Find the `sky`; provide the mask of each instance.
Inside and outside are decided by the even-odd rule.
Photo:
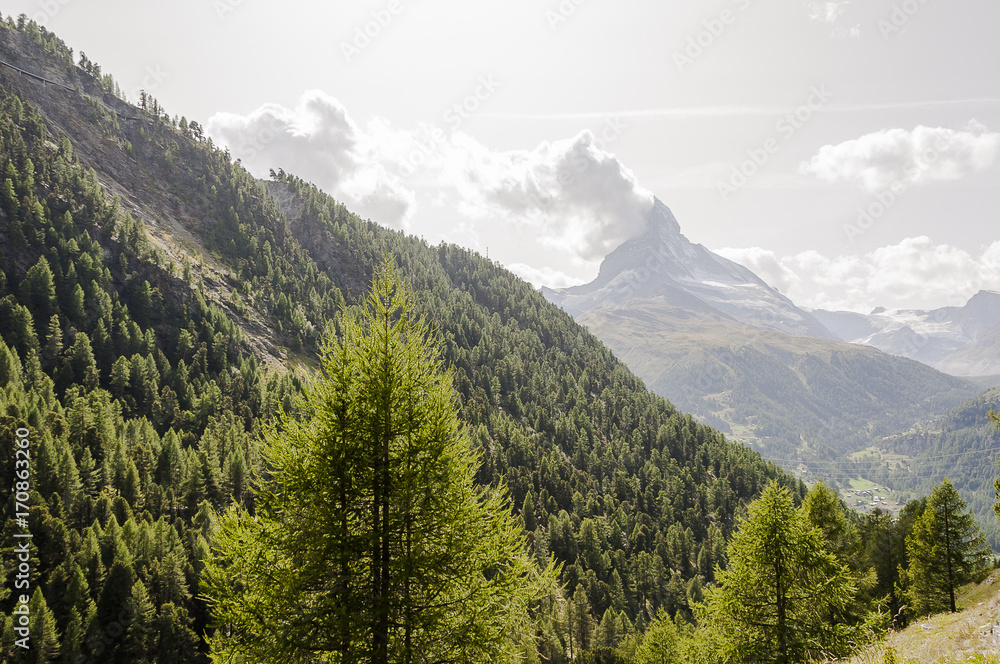
[[[876,306],[922,308],[961,304],[980,289],[1000,290],[1000,42],[994,38],[1000,7],[996,0],[839,0],[678,0],[376,0],[351,3],[253,0],[173,0],[169,3],[129,0],[2,0],[0,13],[33,17],[113,75],[132,100],[145,88],[171,113],[195,120],[259,178],[280,168],[317,184],[361,215],[436,242],[455,242],[498,260],[537,286],[561,287],[593,280],[604,255],[642,231],[654,196],[672,208],[686,237],[750,268],[802,307],[866,311]]]

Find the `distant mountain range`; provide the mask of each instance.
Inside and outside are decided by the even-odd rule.
[[[845,333],[868,330],[862,318],[825,313],[823,318],[798,307],[748,269],[687,240],[668,207],[657,199],[649,214],[648,231],[616,248],[602,263],[598,277],[589,284],[558,290],[543,289],[543,294],[589,328],[656,391],[699,418],[730,433],[794,470],[798,459],[833,458],[868,445],[873,438],[906,429],[916,421],[937,416],[979,393],[981,384],[944,374],[922,363],[842,340]],[[971,331],[984,324],[955,313],[952,317]],[[834,329],[825,324],[828,319],[840,324]]]
[[[876,347],[888,353],[916,360],[956,376],[977,376],[1000,375],[1000,293],[984,290],[976,294],[963,307],[946,307],[928,311],[918,310],[889,310],[879,308],[866,315],[851,312],[816,310],[811,313],[841,340]]]

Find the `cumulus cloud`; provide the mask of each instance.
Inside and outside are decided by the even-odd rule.
[[[829,257],[813,250],[790,256],[778,257],[772,252],[756,247],[745,249],[727,249],[719,252],[753,270],[767,282],[781,290],[799,305],[814,308],[868,312],[876,306],[895,308],[931,308],[945,304],[961,304],[981,289],[1000,290],[1000,240],[986,247],[978,255],[947,244],[937,244],[925,236],[904,239],[897,244],[881,247],[866,254]]]
[[[937,181],[959,180],[994,164],[1000,142],[1000,133],[991,132],[980,123],[973,123],[963,130],[954,130],[949,128],[918,126],[910,131],[899,128],[885,129],[834,145],[823,146],[817,154],[800,166],[801,173],[812,174],[825,182],[854,182],[871,191],[903,187]]]
[[[491,151],[463,134],[451,139],[443,180],[458,190],[462,211],[477,218],[506,220],[524,231],[537,234],[539,241],[552,248],[573,255],[583,262],[601,258],[620,244],[644,230],[653,201],[653,195],[638,184],[632,172],[623,166],[614,155],[599,147],[591,131],[585,131],[570,139],[542,143],[533,150]]]
[[[758,247],[742,248],[730,248],[726,247],[715,251],[721,256],[747,267],[768,284],[786,295],[795,290],[801,284],[801,280],[796,273],[781,261],[775,252]]]
[[[848,0],[836,2],[808,2],[807,7],[810,20],[832,23],[842,16],[849,2]]]
[[[305,93],[293,108],[268,103],[248,114],[218,113],[207,124],[208,133],[259,178],[280,168],[312,182],[344,202],[351,209],[378,222],[417,232],[433,241],[448,240],[486,250],[492,242],[495,255],[533,283],[560,287],[579,282],[566,274],[594,271],[604,255],[645,229],[654,198],[605,146],[617,139],[625,126],[609,119],[596,136],[590,131],[520,150],[500,151],[487,147],[468,134],[427,123],[402,130],[377,117],[360,126],[336,99],[318,90]]]
[[[258,177],[264,177],[270,169],[282,169],[315,183],[359,213],[382,223],[399,227],[406,225],[414,210],[415,198],[413,192],[402,185],[386,162],[386,155],[394,145],[406,140],[377,119],[362,129],[336,99],[320,91],[307,91],[293,109],[276,104],[266,104],[246,115],[219,112],[211,117],[206,126],[209,134]]]
[[[910,299],[921,296],[947,297],[957,293],[975,293],[986,284],[996,284],[997,265],[993,262],[1000,244],[996,243],[978,259],[965,251],[948,245],[935,245],[929,237],[922,236],[903,240],[897,245],[882,247],[869,254],[872,271],[869,284],[870,291],[884,293],[898,299]]]

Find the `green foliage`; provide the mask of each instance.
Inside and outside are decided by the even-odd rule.
[[[649,392],[604,346],[525,283],[493,262],[452,245],[432,246],[361,219],[314,187],[281,172],[264,185],[212,144],[195,121],[179,132],[148,95],[141,110],[102,96],[114,82],[82,53],[78,69],[46,46],[30,51],[41,67],[79,82],[84,94],[60,93],[56,101],[32,80],[0,71],[0,436],[29,426],[37,455],[37,484],[31,525],[39,555],[35,581],[50,600],[63,657],[116,662],[133,650],[155,652],[155,661],[207,661],[208,609],[198,590],[217,531],[213,511],[258,514],[252,478],[268,476],[259,435],[284,410],[293,422],[303,367],[333,333],[336,311],[360,303],[379,257],[390,253],[413,284],[415,313],[436,329],[469,439],[480,463],[474,476],[485,501],[499,501],[506,491],[525,524],[523,535],[534,560],[562,562],[561,589],[534,606],[536,646],[526,634],[520,645],[548,661],[605,656],[614,641],[626,655],[661,608],[685,616],[727,562],[725,545],[741,508],[775,477],[801,499],[806,487]],[[144,219],[150,209],[172,217],[191,241],[157,250],[148,238]],[[145,606],[140,583],[154,611],[130,632],[121,612],[131,599]],[[2,38],[25,42],[43,33],[26,20]],[[104,188],[128,190],[129,212]],[[10,468],[13,451],[0,445],[2,468]],[[0,502],[10,500],[10,485],[0,485]],[[32,104],[45,104],[46,121]]]
[[[904,579],[908,586],[906,593],[913,613],[918,616],[945,610],[956,611],[955,590],[988,569],[992,556],[983,536],[965,503],[949,480],[945,479],[936,487],[927,500],[927,507],[915,524],[912,533],[905,539],[910,563]]]
[[[995,501],[993,507],[994,513],[999,521],[1000,519],[1000,474],[994,483],[994,489]],[[1000,430],[1000,414],[992,410],[988,414],[992,423]]]
[[[924,509],[924,501],[911,501],[895,519],[888,513],[877,509],[865,516],[860,528],[861,543],[860,566],[875,575],[874,583],[868,589],[869,596],[883,603],[893,624],[898,627],[905,626],[906,616],[903,610],[905,598],[900,591],[901,575],[908,566],[908,560],[905,542],[917,519]]]
[[[661,612],[646,630],[640,646],[635,655],[635,664],[663,664],[676,662],[681,660],[681,638],[674,620],[665,612]]]
[[[953,408],[976,393],[977,389],[969,380],[945,375],[921,363],[888,355],[877,350],[816,339],[806,341],[689,311],[688,324],[681,325],[652,300],[643,304],[633,300],[626,309],[597,309],[587,312],[581,320],[658,393],[671,396],[676,406],[697,416],[701,421],[725,431],[738,430],[743,437],[760,439],[769,458],[820,462],[820,468],[828,468],[831,459],[836,459],[840,475],[859,473],[881,484],[888,470],[884,463],[873,465],[847,456],[869,446],[871,441],[905,429],[917,421]]]
[[[479,459],[457,417],[456,398],[427,325],[413,316],[413,294],[386,263],[359,315],[340,320],[341,337],[324,346],[322,376],[307,386],[302,420],[283,417],[280,430],[271,431],[266,448],[270,480],[258,491],[256,515],[230,509],[216,536],[217,551],[208,561],[202,585],[221,631],[212,648],[225,661],[243,657],[256,661],[300,660],[337,652],[338,661],[413,661],[418,657],[434,660],[505,661],[515,657],[516,645],[508,637],[526,626],[528,604],[541,596],[555,579],[552,565],[542,572],[525,550],[523,534],[511,515],[504,492],[473,489]]]
[[[990,491],[997,479],[997,468],[992,462],[997,456],[996,449],[1000,447],[1000,430],[990,412],[1000,408],[1000,388],[993,388],[972,399],[940,419],[913,431],[891,437],[880,442],[880,447],[889,454],[909,456],[906,464],[890,473],[884,481],[900,491],[909,492],[913,495],[928,495],[941,477],[948,477],[965,500],[975,516],[988,542],[996,551],[1000,551],[1000,524],[994,511],[994,492]]]
[[[803,510],[795,508],[790,491],[771,482],[750,506],[749,513],[729,545],[729,568],[719,573],[719,587],[709,592],[703,618],[719,637],[723,659],[736,662],[797,662],[826,653],[843,653],[848,650],[849,633],[841,618],[855,594],[849,572],[826,547],[823,532],[810,524]]]

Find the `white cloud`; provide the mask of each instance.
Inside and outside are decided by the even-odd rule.
[[[561,271],[548,267],[537,268],[523,263],[513,263],[506,266],[509,270],[536,287],[547,286],[555,289],[573,286],[584,283],[587,280],[571,277]]]
[[[848,0],[843,0],[838,2],[809,2],[807,6],[810,20],[831,23],[835,22],[844,12],[849,2]]]
[[[833,36],[843,39],[860,39],[862,34],[860,24],[856,24],[849,27],[836,27],[833,31]]]
[[[446,240],[487,249],[492,242],[496,255],[532,283],[559,287],[580,283],[566,274],[595,271],[603,256],[645,229],[654,198],[605,146],[617,139],[625,127],[619,119],[606,120],[597,139],[589,130],[563,140],[544,142],[531,149],[496,151],[464,133],[424,123],[410,130],[397,129],[378,117],[360,126],[336,99],[318,90],[304,93],[294,109],[269,103],[245,115],[218,113],[207,122],[208,133],[259,178],[279,168],[315,183],[364,217],[421,234],[433,241]],[[419,221],[414,216],[419,206]]]
[[[918,297],[949,297],[957,293],[976,293],[988,281],[993,281],[989,262],[974,257],[965,251],[948,245],[936,245],[926,236],[904,239],[897,245],[882,247],[868,255],[873,268],[869,283],[869,289],[897,299],[912,299]]]
[[[1000,290],[1000,241],[987,246],[977,255],[947,244],[937,244],[925,236],[919,236],[860,255],[825,256],[813,250],[791,256],[777,257],[773,252],[757,247],[742,249],[725,249],[718,252],[753,270],[768,283],[776,287],[798,304],[805,307],[868,312],[878,305],[893,308],[931,308],[945,304],[961,304],[981,289]]]
[[[936,181],[951,181],[960,179],[990,166],[994,163],[1000,142],[1000,133],[990,132],[984,125],[973,122],[964,130],[918,126],[911,131],[899,128],[881,130],[835,145],[825,145],[811,159],[800,166],[800,172],[813,174],[821,180],[829,182],[854,182],[871,191],[908,186]]]
[[[275,104],[266,104],[246,115],[219,112],[208,119],[207,130],[217,142],[225,146],[256,176],[265,177],[270,169],[282,169],[313,182],[360,214],[392,226],[405,227],[414,210],[415,194],[400,183],[387,167],[386,157],[394,147],[406,141],[406,135],[392,130],[384,121],[374,120],[364,129],[358,126],[336,99],[320,91],[305,92],[294,109]]]
[[[726,247],[715,251],[720,255],[748,268],[768,284],[786,295],[796,289],[801,283],[801,279],[779,259],[773,251],[758,247],[742,248],[730,248]]]
[[[456,134],[448,144],[443,181],[457,189],[463,212],[478,218],[511,222],[519,231],[536,235],[539,242],[584,262],[601,258],[620,244],[644,230],[653,200],[653,195],[638,184],[633,174],[610,153],[598,147],[591,132],[585,131],[571,139],[542,143],[533,150],[491,151],[464,134]]]

